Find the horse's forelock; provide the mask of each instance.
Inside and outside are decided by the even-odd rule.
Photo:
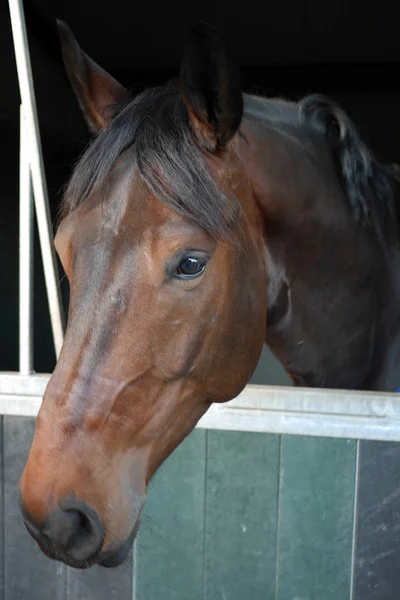
[[[61,210],[62,218],[78,207],[92,191],[101,187],[118,158],[128,149],[132,149],[132,168],[137,166],[143,180],[149,188],[160,200],[190,219],[194,220],[207,231],[216,237],[228,237],[230,228],[237,218],[239,205],[238,201],[228,199],[220,189],[210,173],[202,151],[198,146],[191,130],[186,108],[181,98],[178,88],[172,85],[145,91],[127,104],[115,107],[115,115],[109,126],[94,139],[76,166],[66,191]]]

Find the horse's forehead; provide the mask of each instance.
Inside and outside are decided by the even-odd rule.
[[[158,248],[170,249],[191,241],[209,245],[210,236],[199,226],[185,218],[170,207],[159,200],[151,193],[141,179],[136,177],[131,173],[111,183],[107,182],[103,190],[94,192],[72,213],[60,225],[56,238],[56,248],[62,258],[66,257],[67,261],[84,250],[85,257],[95,249],[110,258],[121,250],[124,255],[129,247],[131,249],[151,246],[151,251],[155,257]]]
[[[98,216],[100,220],[99,224],[102,229],[117,232],[121,229],[129,229],[136,228],[136,235],[142,230],[149,227],[153,221],[149,219],[148,213],[152,211],[157,216],[157,207],[160,211],[162,206],[156,207],[158,203],[140,177],[137,167],[133,168],[128,155],[120,158],[110,172],[98,194],[97,202],[101,201],[101,212]]]
[[[170,221],[174,222],[181,218],[177,213],[156,198],[149,190],[138,174],[136,169],[125,169],[118,172],[113,171],[99,190],[92,191],[82,204],[78,207],[61,222],[57,235],[58,242],[70,240],[79,245],[80,242],[88,242],[92,238],[99,240],[117,236],[132,235],[137,242],[147,231],[156,229]]]

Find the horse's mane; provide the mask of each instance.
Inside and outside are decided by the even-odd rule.
[[[106,129],[95,138],[77,164],[66,190],[61,208],[61,218],[67,215],[86,199],[92,190],[101,188],[110,170],[124,152],[129,151],[133,167],[137,167],[144,182],[157,197],[178,212],[195,221],[216,238],[229,237],[229,230],[239,215],[240,207],[238,200],[226,197],[218,187],[208,170],[202,150],[195,141],[190,125],[187,111],[177,85],[173,84],[147,90],[130,101],[114,108],[114,117]]]
[[[379,236],[383,235],[386,227],[387,219],[396,214],[396,200],[395,193],[400,180],[398,169],[394,166],[385,166],[380,164],[370,150],[361,139],[354,124],[346,113],[335,103],[321,95],[311,95],[306,97],[297,104],[300,123],[306,123],[322,134],[330,145],[333,151],[338,164],[343,186],[355,219],[374,228]]]
[[[130,150],[133,165],[137,167],[143,180],[157,197],[178,212],[191,219],[217,238],[228,237],[230,228],[239,215],[240,207],[238,200],[225,197],[210,174],[206,164],[203,152],[195,140],[189,122],[188,113],[177,85],[172,83],[165,86],[147,90],[127,103],[115,107],[115,115],[107,128],[95,138],[77,164],[66,191],[61,209],[61,218],[69,213],[85,200],[92,190],[101,187],[114,164],[125,151]],[[370,225],[382,237],[389,216],[398,213],[395,204],[395,189],[400,179],[394,168],[381,165],[360,138],[354,124],[345,112],[336,104],[320,95],[306,96],[297,106],[300,124],[304,124],[321,133],[332,149],[353,216],[361,223]]]

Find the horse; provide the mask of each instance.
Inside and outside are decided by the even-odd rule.
[[[188,36],[177,80],[133,96],[82,50],[67,24],[58,22],[62,54],[69,80],[94,138],[74,169],[64,195],[55,246],[70,284],[70,303],[65,340],[38,414],[34,439],[20,483],[21,509],[26,527],[46,556],[77,568],[118,566],[125,561],[139,528],[151,478],[163,462],[190,433],[210,406],[235,398],[249,382],[265,342],[298,386],[394,391],[400,383],[399,368],[400,344],[398,175],[393,167],[380,164],[360,137],[353,122],[337,103],[315,94],[296,102],[242,94],[239,73],[218,31],[203,23],[196,23]]]

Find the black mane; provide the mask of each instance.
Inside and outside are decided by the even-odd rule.
[[[61,212],[64,217],[85,200],[92,190],[100,188],[110,170],[122,153],[129,149],[132,154],[133,165],[137,167],[143,180],[154,194],[161,200],[185,216],[195,221],[208,232],[216,237],[229,237],[229,230],[239,215],[240,207],[238,200],[226,197],[220,190],[208,171],[201,148],[196,143],[189,121],[189,115],[178,88],[175,84],[147,90],[127,103],[115,107],[115,115],[109,125],[91,144],[76,166],[66,191]]]
[[[164,86],[147,90],[127,103],[115,107],[115,116],[109,125],[91,144],[77,165],[67,188],[61,211],[63,217],[84,201],[93,189],[100,188],[110,170],[123,152],[131,148],[133,165],[137,166],[143,180],[158,198],[185,216],[195,221],[216,238],[229,237],[229,229],[237,219],[240,212],[239,200],[225,197],[212,178],[206,165],[203,152],[196,141],[191,128],[187,109],[184,103],[178,86],[173,83]],[[331,147],[338,166],[338,171],[354,218],[362,224],[369,224],[382,237],[389,217],[397,213],[395,202],[395,189],[400,179],[393,167],[381,166],[360,138],[353,123],[343,110],[323,96],[313,95],[304,98],[297,104],[298,124],[306,124],[322,134]]]
[[[321,95],[311,95],[306,97],[298,103],[298,111],[300,122],[308,124],[323,135],[327,142],[331,147],[337,162],[339,174],[354,217],[358,222],[372,226],[381,238],[386,228],[388,218],[393,217],[398,218],[395,201],[395,192],[399,182],[399,176],[395,166],[385,166],[380,164],[369,149],[361,139],[354,124],[346,113],[335,103]]]

